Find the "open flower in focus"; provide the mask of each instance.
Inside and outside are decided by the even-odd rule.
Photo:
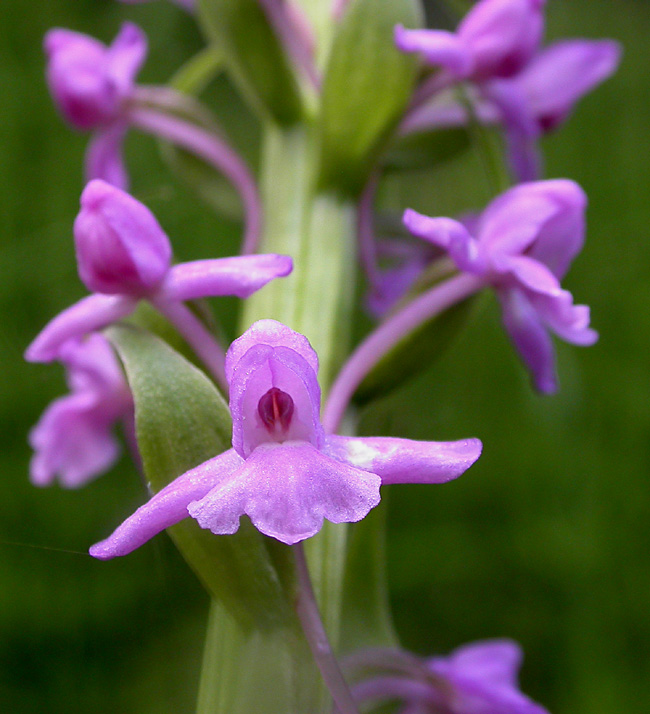
[[[359,521],[380,502],[379,486],[394,483],[443,483],[460,475],[478,458],[482,445],[475,439],[453,442],[419,442],[402,439],[348,437],[325,434],[320,421],[320,390],[317,379],[318,359],[306,338],[274,320],[261,320],[231,345],[226,358],[226,374],[230,388],[230,405],[233,421],[233,448],[181,475],[126,520],[108,539],[90,548],[93,556],[104,559],[127,554],[164,529],[189,516],[217,535],[237,532],[241,515],[247,515],[258,530],[287,544],[293,544],[317,534],[325,519],[335,523]]]
[[[572,295],[559,284],[584,243],[586,196],[577,184],[568,180],[550,180],[524,184],[514,187],[495,199],[479,217],[471,233],[465,225],[448,218],[431,218],[407,209],[403,222],[412,233],[447,251],[459,270],[482,278],[495,289],[502,306],[504,324],[522,358],[532,373],[536,388],[543,393],[556,391],[555,360],[549,330],[570,343],[584,346],[593,344],[597,339],[597,333],[589,327],[589,307],[582,305],[574,305]]]
[[[81,486],[110,468],[119,454],[119,445],[112,432],[117,421],[125,420],[127,428],[132,428],[133,401],[117,359],[105,338],[96,332],[85,339],[71,339],[60,348],[60,359],[66,369],[70,394],[56,400],[47,408],[29,436],[30,444],[35,452],[30,465],[31,480],[37,486],[51,485],[57,477],[63,486],[73,488]]]

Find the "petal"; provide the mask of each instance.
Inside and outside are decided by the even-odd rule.
[[[103,44],[89,36],[63,29],[55,28],[45,35],[44,46],[47,57],[46,77],[50,91],[57,106],[67,121],[79,129],[86,130],[95,128],[115,118],[119,108],[119,98],[114,85],[106,78],[105,65],[107,49]]]
[[[403,52],[417,52],[423,55],[427,63],[443,67],[456,77],[461,78],[468,76],[473,70],[473,62],[471,53],[465,42],[454,33],[438,30],[409,30],[398,24],[395,29],[394,37],[396,46]]]
[[[125,136],[127,129],[127,125],[121,122],[115,122],[96,132],[89,143],[85,154],[85,176],[87,181],[94,179],[102,179],[108,183],[124,190],[128,189],[129,179],[123,162],[122,149]]]
[[[567,117],[577,101],[612,74],[616,69],[620,61],[621,49],[619,43],[609,40],[594,41],[586,40],[567,40],[553,44],[539,52],[515,80],[526,95],[530,111],[547,131],[554,128]]]
[[[578,185],[572,181],[560,179],[551,181],[538,181],[518,185],[497,197],[486,209],[481,216],[478,229],[480,243],[486,247],[493,256],[496,252],[514,254],[521,253],[529,248],[533,243],[549,241],[555,249],[557,241],[555,239],[556,234],[566,235],[567,223],[574,227],[574,215],[584,208],[584,194]],[[532,251],[528,254],[544,263],[549,264]],[[554,251],[547,250],[548,255]]]
[[[171,246],[168,238],[152,213],[147,207],[124,191],[97,178],[86,185],[81,197],[81,209],[74,223],[74,234],[80,278],[91,291],[113,294],[147,295],[156,290],[169,270],[171,258]]]
[[[120,448],[111,431],[113,420],[103,411],[103,406],[92,392],[82,392],[57,399],[47,408],[29,435],[29,442],[35,452],[30,464],[30,474],[32,483],[38,486],[51,485],[58,474],[62,485],[68,488],[76,488],[85,484],[108,469],[118,457]]]
[[[258,410],[261,398],[272,388],[278,388],[292,399],[293,413],[287,432],[280,436],[281,440],[295,440],[308,441],[318,448],[322,443],[323,431],[320,421],[320,389],[314,370],[300,354],[287,347],[256,344],[237,362],[230,384],[230,406],[233,419],[233,446],[245,459],[261,443],[277,440],[264,425]]]
[[[246,298],[274,279],[288,275],[292,269],[292,259],[288,256],[272,254],[264,254],[197,261],[179,264],[171,268],[160,293],[161,298],[176,301],[182,301],[214,296],[234,295],[240,298]]]
[[[582,346],[590,346],[598,340],[598,333],[589,327],[590,317],[590,312],[588,307],[584,305],[574,305],[572,295],[567,291],[562,291],[558,296],[537,295],[529,296],[532,304],[537,311],[542,321],[555,333],[564,340],[570,343]]]
[[[507,273],[519,283],[522,288],[528,291],[553,297],[560,295],[563,291],[556,277],[548,268],[538,261],[526,256],[496,256],[494,262],[496,269],[502,273]]]
[[[291,349],[298,353],[310,365],[314,372],[318,373],[318,358],[309,341],[306,337],[279,322],[269,319],[257,321],[241,336],[232,343],[226,357],[226,375],[229,381],[232,379],[234,369],[241,358],[251,347],[260,344],[272,346],[283,346]]]
[[[513,687],[517,686],[519,671],[523,657],[523,653],[520,646],[512,640],[502,639],[504,640],[489,640],[473,643],[459,648],[452,652],[448,659],[449,668],[470,678],[486,682]]]
[[[358,521],[379,503],[380,480],[377,476],[341,463],[323,454],[308,443],[291,442],[279,445],[263,445],[258,447],[230,479],[224,480],[199,501],[190,504],[188,510],[203,528],[207,528],[216,534],[231,534],[238,529],[240,516],[246,514],[260,532],[291,545],[314,535],[321,529],[324,519],[337,523]]]
[[[416,212],[408,208],[403,215],[403,222],[406,228],[413,234],[449,252],[454,261],[461,270],[480,275],[486,271],[487,265],[485,258],[479,244],[472,237],[464,225],[452,219],[446,218],[432,218]]]
[[[125,380],[121,366],[107,339],[101,333],[91,333],[84,339],[71,339],[64,343],[58,351],[59,360],[66,366],[68,384],[71,390],[76,391],[90,390],[108,392],[122,391],[126,386]]]
[[[470,10],[458,27],[458,35],[470,49],[475,63],[474,72],[478,79],[511,76],[520,70],[530,59],[539,47],[543,32],[542,0],[481,0]]]
[[[25,359],[31,362],[49,362],[58,358],[60,348],[67,340],[96,331],[130,314],[138,303],[134,298],[119,296],[91,295],[81,300],[65,310],[48,323],[26,350]]]
[[[563,179],[559,179],[528,184],[532,190],[536,190],[556,205],[556,213],[546,221],[536,240],[528,252],[529,256],[544,264],[560,279],[566,274],[572,261],[582,249],[585,236],[585,217],[587,198],[582,188],[575,182]]]
[[[502,311],[504,325],[521,357],[531,372],[537,390],[543,393],[554,393],[557,389],[557,382],[555,374],[555,359],[553,346],[550,336],[542,323],[536,310],[521,290],[513,289],[497,290],[502,307]]]
[[[106,55],[107,65],[107,73],[118,89],[122,97],[126,97],[131,92],[135,78],[147,54],[147,39],[143,31],[136,24],[125,22],[113,42],[109,47]]]
[[[350,437],[330,435],[326,437],[326,453],[355,467],[376,473],[381,479],[382,484],[413,483],[444,483],[461,475],[479,458],[483,444],[477,439],[469,439],[452,442],[425,442],[385,437]]]
[[[218,482],[229,479],[242,463],[242,459],[231,449],[207,461],[177,478],[155,495],[117,528],[109,538],[92,546],[89,551],[92,556],[104,560],[128,554],[165,529],[188,517],[187,507],[189,503],[197,499],[203,498]]]

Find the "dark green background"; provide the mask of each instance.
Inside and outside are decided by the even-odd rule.
[[[423,653],[445,652],[467,640],[508,635],[524,644],[524,688],[556,714],[644,714],[650,710],[650,570],[648,566],[650,498],[650,250],[648,244],[648,108],[647,39],[650,28],[650,5],[640,0],[550,0],[548,11],[550,36],[614,37],[625,45],[624,62],[617,76],[583,102],[568,126],[545,142],[548,177],[567,176],[581,182],[590,197],[588,241],[565,283],[579,302],[588,303],[601,338],[596,347],[581,349],[557,344],[562,388],[558,397],[537,398],[501,329],[495,300],[486,299],[452,349],[423,377],[366,416],[366,423],[402,436],[447,439],[478,435],[485,443],[484,457],[464,478],[443,488],[399,487],[390,494],[389,567],[397,621],[406,644]],[[0,460],[0,711],[59,714],[86,711],[101,714],[191,712],[198,678],[203,621],[207,599],[164,535],[125,559],[100,564],[82,553],[144,500],[144,490],[126,460],[108,476],[79,491],[34,488],[28,484],[26,434],[47,403],[64,389],[59,368],[24,364],[21,354],[32,336],[55,313],[85,293],[75,269],[70,227],[77,211],[85,137],[69,131],[54,111],[43,80],[42,36],[50,26],[65,26],[110,40],[127,16],[142,25],[150,35],[151,53],[140,80],[163,81],[201,45],[191,19],[166,1],[131,7],[108,0],[5,0],[0,10]],[[236,226],[217,219],[166,171],[150,138],[132,136],[127,145],[134,192],[154,210],[173,241],[180,261],[235,251]],[[441,175],[447,193],[462,197],[470,188],[452,170]],[[233,301],[220,303],[230,330],[234,324]]]

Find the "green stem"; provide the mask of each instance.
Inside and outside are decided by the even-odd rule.
[[[294,258],[294,272],[285,279],[273,281],[246,301],[241,322],[242,332],[258,319],[273,318],[306,335],[320,358],[319,382],[325,395],[348,346],[349,315],[354,291],[355,208],[350,202],[330,194],[314,194],[315,141],[310,129],[303,126],[284,131],[268,125],[266,129],[263,151],[260,189],[264,212],[264,227],[259,251],[289,254]],[[298,623],[266,632],[245,632],[229,618],[218,604],[213,603],[207,638],[198,709],[198,714],[286,714],[331,714],[331,698],[316,667]],[[338,646],[347,527],[326,523],[320,533],[305,544],[313,586],[325,629],[334,651]],[[295,572],[289,563],[286,547],[270,539],[267,545],[288,594],[293,590]]]

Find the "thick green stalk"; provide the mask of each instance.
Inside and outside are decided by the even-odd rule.
[[[262,162],[261,193],[264,210],[264,226],[260,251],[292,255],[295,270],[289,277],[274,281],[246,301],[242,318],[241,333],[258,319],[273,318],[306,335],[320,358],[320,385],[325,394],[347,349],[350,311],[354,289],[355,209],[349,201],[330,194],[314,194],[316,150],[312,130],[304,125],[283,131],[269,125],[266,130]],[[245,632],[214,602],[207,637],[198,709],[198,714],[234,714],[254,712],[258,714],[331,714],[331,701],[297,624],[267,632]],[[345,564],[346,526],[326,523],[321,532],[305,544],[314,588],[324,624],[333,647],[337,647],[340,623],[343,573]],[[268,546],[282,576],[290,580],[292,571],[286,563],[286,547],[269,539]],[[289,595],[293,589],[290,581],[284,584]]]

